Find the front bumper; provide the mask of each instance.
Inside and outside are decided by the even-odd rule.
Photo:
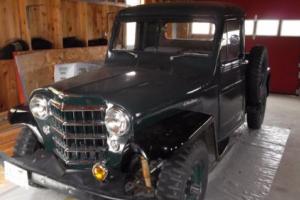
[[[11,163],[27,171],[29,175],[29,184],[33,185],[37,185],[56,190],[77,197],[81,199],[85,199],[128,200],[137,200],[142,198],[140,198],[126,195],[124,191],[125,175],[117,171],[112,171],[113,177],[110,177],[108,181],[103,183],[96,181],[92,175],[91,170],[76,170],[69,171],[65,169],[62,163],[58,161],[56,157],[52,154],[42,150],[41,150],[32,155],[30,155],[19,158],[11,158],[7,156],[3,153],[0,153],[0,161],[2,165],[4,161]]]

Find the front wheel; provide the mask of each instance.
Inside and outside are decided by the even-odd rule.
[[[16,144],[14,148],[14,156],[17,157],[22,157],[26,155],[30,155],[33,154],[36,150],[40,148],[40,144],[37,139],[33,132],[28,127],[24,127],[21,131],[16,141]]]
[[[206,146],[202,141],[198,141],[191,145],[185,147],[178,152],[173,158],[166,162],[162,168],[158,179],[156,195],[158,200],[203,200],[205,196],[207,184],[208,176],[208,154]]]

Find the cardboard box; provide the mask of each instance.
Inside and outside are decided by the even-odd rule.
[[[71,63],[59,64],[55,65],[54,74],[54,81],[56,82],[60,81],[77,76],[81,74],[101,68],[103,65],[103,63],[101,62],[86,63],[84,62],[79,62],[75,63]]]

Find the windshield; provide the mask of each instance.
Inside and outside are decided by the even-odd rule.
[[[173,54],[184,53],[199,53],[208,54],[212,52],[215,35],[215,24],[207,20],[208,21],[159,21],[147,21],[139,22],[141,21],[120,22],[119,25],[117,35],[113,43],[113,50],[148,52],[157,52]]]

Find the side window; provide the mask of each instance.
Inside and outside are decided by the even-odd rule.
[[[227,33],[224,31],[222,38],[221,44],[220,57],[220,61],[223,63],[227,61]],[[226,26],[225,27],[226,29]]]
[[[113,47],[115,51],[116,50],[134,50],[136,47],[136,31],[137,23],[135,22],[122,22],[120,25],[120,29],[116,40]]]
[[[225,24],[223,37],[221,45],[222,45],[221,52],[221,62],[229,62],[238,59],[240,54],[241,54],[241,43],[240,32],[241,26],[240,21],[234,20],[232,21],[227,21]]]

